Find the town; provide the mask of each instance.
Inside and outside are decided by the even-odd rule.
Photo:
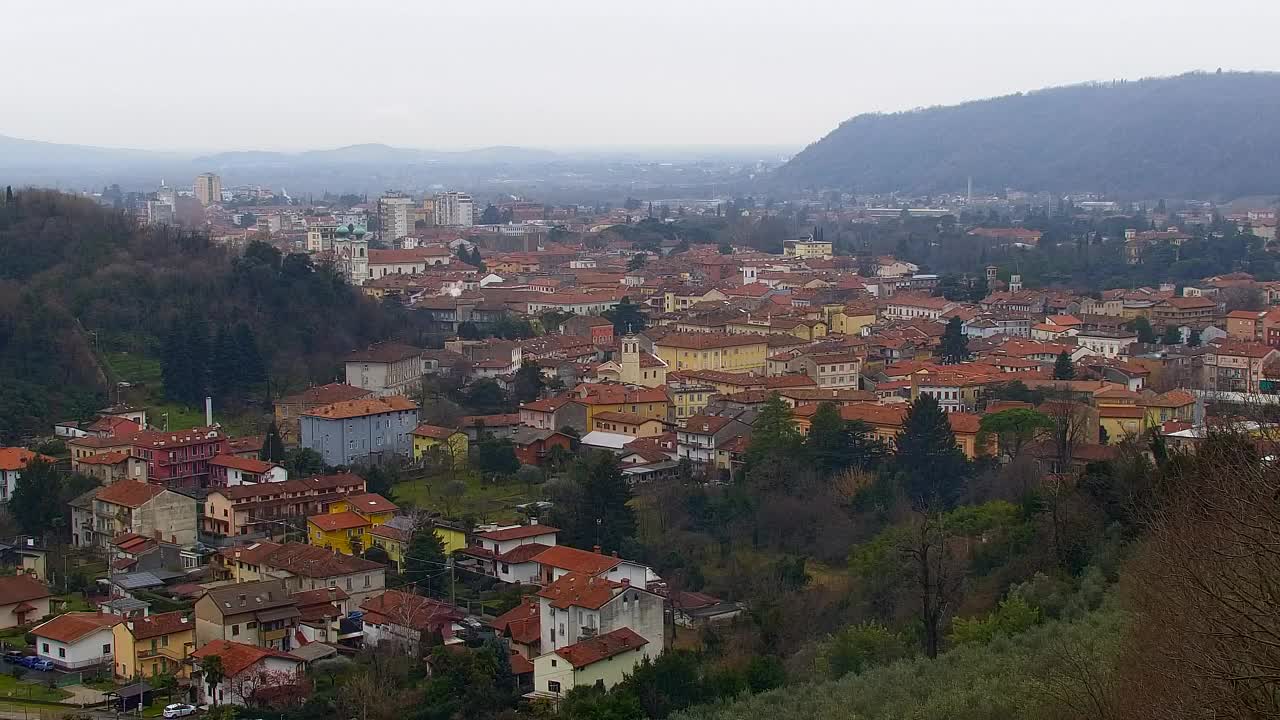
[[[876,535],[915,511],[928,532],[931,517],[982,510],[958,536],[994,548],[966,560],[1004,568],[1021,532],[1046,540],[1050,565],[1105,567],[1109,529],[1135,521],[1114,507],[1069,511],[1068,495],[1165,453],[1194,452],[1222,426],[1257,434],[1273,427],[1280,388],[1280,306],[1275,207],[1145,204],[1018,193],[911,198],[826,196],[775,203],[738,197],[568,207],[449,191],[299,199],[203,173],[188,187],[86,193],[81,214],[117,213],[145,234],[192,228],[257,290],[255,272],[325,274],[390,332],[335,354],[331,366],[278,348],[270,328],[241,321],[214,329],[178,321],[150,351],[104,325],[84,325],[106,393],[79,415],[7,425],[0,466],[9,537],[0,548],[0,636],[5,644],[5,694],[50,708],[72,706],[178,717],[218,706],[379,718],[405,703],[393,658],[424,663],[431,717],[543,716],[570,697],[603,704],[616,686],[659,683],[695,650],[726,689],[702,691],[701,701],[781,687],[810,639],[792,616],[835,612],[822,598],[872,584],[858,575]],[[925,656],[955,643],[977,601],[948,596],[949,610],[903,602],[887,617],[916,617]],[[1071,268],[1044,269],[1055,251],[1156,283],[1086,288]],[[53,196],[10,188],[0,209],[18,222]],[[654,718],[688,706],[670,698],[642,712]],[[963,263],[940,260],[949,241],[967,249]],[[816,650],[831,670],[841,635]]]

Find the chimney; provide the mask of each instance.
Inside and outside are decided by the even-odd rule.
[[[211,396],[206,396],[205,401],[206,427],[213,426],[213,419],[212,400]]]
[[[611,552],[612,557],[617,558],[619,557],[618,551],[615,550]]]
[[[601,554],[602,552],[601,546],[597,544],[593,546],[593,552],[596,554]]]
[[[529,519],[529,525],[533,526],[534,525],[538,525],[538,518],[535,516],[531,516]]]
[[[625,586],[629,586],[630,584],[630,578],[625,578],[625,577],[621,579],[621,584]]]

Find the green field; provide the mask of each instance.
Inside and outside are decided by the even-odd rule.
[[[158,360],[144,355],[122,352],[103,354],[104,363],[113,382],[129,382],[132,387],[123,390],[121,397],[125,402],[146,407],[149,425],[164,429],[167,415],[167,428],[171,430],[181,430],[205,425],[205,409],[189,407],[164,401],[161,365]],[[229,416],[215,412],[215,420],[232,436],[259,434],[265,431],[265,427],[260,428],[253,414]]]
[[[521,519],[514,507],[518,505],[542,498],[540,490],[536,485],[531,487],[514,481],[500,484],[484,482],[477,473],[469,470],[415,478],[395,485],[392,491],[394,501],[402,504],[411,503],[418,508],[436,511],[452,519],[467,517],[481,523],[512,522]],[[460,486],[450,487],[453,482],[459,482]],[[459,495],[455,490],[464,489]]]
[[[41,684],[22,682],[7,674],[0,674],[0,700],[35,700],[51,702],[61,702],[72,695],[62,689],[53,689]]]

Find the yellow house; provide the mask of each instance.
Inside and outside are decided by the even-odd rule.
[[[459,430],[426,424],[421,424],[412,431],[413,439],[413,457],[418,460],[438,452],[452,459],[455,467],[462,467],[466,465],[468,456],[469,443],[467,435]]]
[[[382,524],[394,516],[397,506],[379,495],[370,493],[345,497],[331,504],[328,514],[310,516],[307,522],[309,543],[348,555],[360,555],[370,546],[369,529]]]
[[[1112,444],[1120,441],[1126,437],[1139,435],[1147,428],[1148,409],[1137,405],[1142,395],[1119,386],[1111,386],[1098,391],[1093,394],[1098,414],[1100,428],[1106,432],[1107,444]]]
[[[1195,403],[1195,397],[1185,390],[1173,390],[1138,402],[1146,411],[1145,423],[1149,427],[1155,427],[1172,420],[1192,422]]]
[[[170,674],[183,679],[190,676],[190,664],[185,661],[195,649],[195,622],[180,611],[141,617],[135,617],[116,624],[113,628],[114,675],[119,678],[130,679]]]
[[[648,437],[660,435],[665,431],[664,423],[660,420],[632,413],[611,411],[594,413],[592,430],[641,437]]]
[[[670,333],[653,343],[655,354],[666,363],[669,370],[720,370],[732,372],[752,372],[764,375],[769,348],[765,336],[749,334]]]
[[[594,427],[597,414],[605,412],[623,412],[635,414],[648,418],[665,421],[670,403],[665,387],[629,389],[624,385],[608,383],[586,383],[578,386],[573,393],[575,400],[587,408],[586,427]]]
[[[370,545],[381,549],[386,552],[389,560],[398,571],[403,571],[405,557],[412,540],[412,532],[402,527],[384,524],[370,527],[367,532]],[[446,556],[467,546],[466,534],[462,529],[437,522],[433,527],[434,532],[441,540]]]
[[[876,320],[876,311],[873,306],[853,305],[848,305],[831,315],[831,332],[849,335],[860,335],[863,328],[874,324]]]

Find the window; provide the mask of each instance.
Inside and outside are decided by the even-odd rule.
[[[561,690],[561,686],[559,682],[555,681],[548,681],[548,691],[554,693],[559,693]]]
[[[556,667],[557,665],[557,660],[553,658],[551,661],[551,665],[552,667]]]
[[[371,575],[365,575],[363,579],[363,588],[367,588],[371,587]]]
[[[66,649],[60,647],[58,650],[58,655],[61,659],[66,657]]]
[[[42,643],[42,647],[41,651],[42,653],[47,654],[50,652],[48,643]]]
[[[232,635],[237,637],[240,633],[240,625],[236,624],[232,626]]]
[[[246,624],[246,629],[252,629],[256,628],[258,624],[257,621],[251,621],[247,623]]]
[[[348,591],[352,590],[353,585],[352,582],[352,578],[348,577],[345,580],[345,586]]]
[[[102,645],[102,655],[104,656],[112,654],[112,646],[109,642]]]

